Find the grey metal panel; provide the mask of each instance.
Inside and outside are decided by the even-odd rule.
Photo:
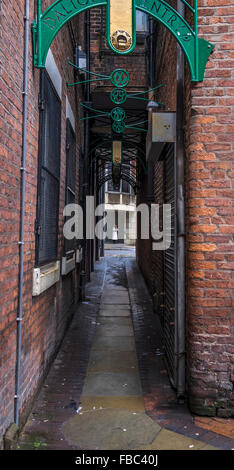
[[[158,112],[152,114],[152,142],[163,142],[161,143],[170,142],[175,142],[176,138],[176,113],[174,112]]]
[[[163,333],[163,339],[165,356],[169,374],[172,384],[176,387],[177,383],[176,364],[176,357],[175,352],[176,348],[175,339],[176,333],[175,329],[176,289],[176,228],[175,217],[176,213],[175,204],[175,173],[174,150],[174,144],[167,144],[163,152],[164,162],[164,203],[171,204],[171,247],[164,252],[164,310]]]

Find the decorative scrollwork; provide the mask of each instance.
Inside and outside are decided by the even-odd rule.
[[[111,114],[111,119],[112,117],[113,121],[123,121],[125,117],[125,112],[123,108],[119,107],[114,107],[116,108],[113,108],[110,114]]]
[[[127,71],[123,69],[117,69],[113,71],[111,75],[111,80],[112,84],[116,86],[118,88],[122,88],[128,85],[130,80],[129,75]]]
[[[116,133],[120,134],[120,133],[124,132],[125,128],[125,124],[124,121],[116,121],[114,122],[113,122],[112,126],[112,130]]]
[[[116,88],[112,90],[110,96],[112,102],[116,104],[122,104],[126,101],[127,97],[127,93],[126,90],[120,88]]]

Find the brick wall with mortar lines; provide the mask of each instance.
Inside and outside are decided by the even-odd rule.
[[[233,173],[233,92],[234,88],[233,73],[233,8],[229,0],[220,2],[214,0],[200,1],[199,16],[199,35],[216,45],[207,65],[204,82],[191,85],[189,72],[186,64],[185,103],[185,141],[186,163],[185,184],[186,192],[186,265],[187,342],[188,388],[191,409],[196,413],[226,416],[233,414],[233,256],[233,187],[232,183]],[[158,59],[157,82],[164,83],[164,87],[159,90],[157,98],[166,105],[167,109],[176,110],[175,53],[175,41],[160,24],[157,33],[157,55]],[[152,273],[148,270],[144,270],[153,294],[159,292],[158,265],[152,257]],[[148,248],[145,253],[141,250],[140,254],[143,264]]]
[[[199,3],[199,35],[216,45],[207,65],[204,81],[198,84],[189,85],[187,77],[186,94],[186,188],[187,262],[187,313],[189,384],[190,405],[193,411],[202,414],[229,416],[234,413],[233,394],[234,371],[233,328],[234,317],[233,312],[233,230],[234,226],[233,209],[233,137],[234,126],[233,120],[234,90],[233,67],[234,62],[233,39],[234,10],[231,0],[204,0]]]
[[[24,1],[8,2],[3,1],[1,7],[0,17],[1,25],[1,59],[2,65],[0,81],[1,85],[1,133],[0,208],[1,215],[0,234],[1,243],[0,254],[0,294],[1,298],[0,331],[1,338],[0,345],[0,443],[3,434],[14,418],[15,371],[16,353],[16,319],[18,307],[19,241],[20,207],[20,193],[21,177],[20,172],[22,148],[22,111],[24,26]],[[25,412],[62,338],[71,313],[63,308],[66,292],[61,281],[37,297],[32,298],[32,271],[35,265],[35,246],[34,223],[36,216],[38,154],[38,133],[39,115],[38,104],[39,82],[39,71],[32,68],[32,50],[30,41],[28,106],[27,139],[27,156],[25,236],[22,342],[21,413]],[[68,27],[64,26],[53,43],[52,51],[61,74],[63,86],[62,91],[61,167],[60,205],[59,214],[59,247],[58,260],[62,258],[63,242],[62,231],[63,217],[62,213],[65,200],[65,178],[66,158],[65,147],[66,117],[65,94],[69,98],[74,114],[76,114],[76,104],[74,90],[66,90],[66,57],[72,58],[71,40]],[[79,148],[82,136],[77,115],[77,157],[79,154]],[[33,8],[30,4],[30,25],[34,15]],[[83,31],[83,20],[80,19],[80,30]],[[43,3],[43,9],[51,2]],[[75,272],[73,282],[77,283]],[[76,184],[78,190],[78,177]],[[77,19],[74,24],[79,24]]]

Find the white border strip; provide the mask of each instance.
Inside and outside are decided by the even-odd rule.
[[[46,69],[55,88],[60,99],[62,99],[62,78],[55,61],[51,49],[49,49],[47,56],[45,65]]]
[[[75,134],[75,117],[73,112],[69,101],[67,95],[66,97],[66,118],[69,119],[70,122],[74,132]]]

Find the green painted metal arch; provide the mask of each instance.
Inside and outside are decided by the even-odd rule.
[[[37,24],[33,24],[34,36],[36,32],[35,60],[35,65],[39,68],[44,68],[49,48],[53,40],[63,26],[75,16],[91,8],[107,5],[107,0],[57,0],[48,7],[42,15],[40,12],[40,8],[38,8],[37,20]],[[40,0],[37,2],[41,4]]]
[[[196,26],[194,31],[191,27],[181,15],[168,3],[163,0],[135,0],[135,7],[141,11],[143,11],[162,23],[174,36],[184,52],[188,62],[191,74],[191,81],[202,81],[204,77],[204,72],[208,58],[214,47],[212,44],[202,38],[197,38]]]
[[[197,37],[197,25],[193,30],[183,17],[164,0],[133,0],[133,7],[147,13],[160,22],[172,33],[182,48],[187,58],[191,73],[191,81],[203,81],[205,68],[209,56],[214,46],[203,39]],[[34,51],[34,65],[39,68],[44,68],[48,51],[53,40],[62,27],[76,15],[94,7],[104,6],[108,5],[109,0],[58,0],[53,3],[41,15],[41,0],[38,0],[38,6],[37,23],[33,23]],[[107,26],[107,39],[110,46],[110,39],[108,35],[109,28]],[[115,51],[120,55],[125,53]],[[196,8],[193,12],[197,13]]]

